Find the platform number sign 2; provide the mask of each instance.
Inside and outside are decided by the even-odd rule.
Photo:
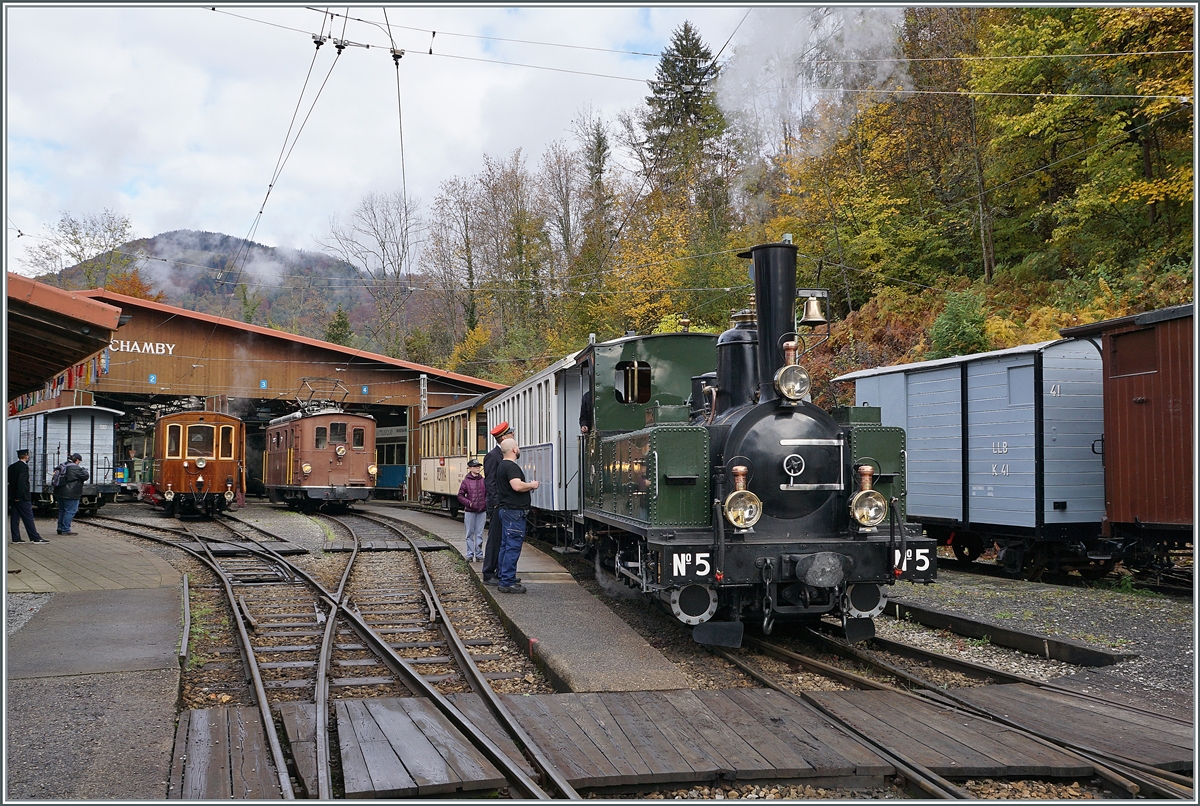
[[[157,374],[149,374],[148,379],[148,383],[151,385],[157,385]]]

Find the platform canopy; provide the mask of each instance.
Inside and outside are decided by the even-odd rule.
[[[108,345],[121,320],[122,309],[83,296],[81,292],[66,291],[11,273],[7,273],[7,399],[11,400],[23,394],[37,390],[59,373],[96,353]]]

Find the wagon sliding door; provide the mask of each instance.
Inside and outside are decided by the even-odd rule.
[[[925,519],[963,520],[962,469],[963,424],[962,419],[962,377],[959,365],[927,371],[907,374],[905,396],[907,408],[908,480],[908,518],[918,521]]]

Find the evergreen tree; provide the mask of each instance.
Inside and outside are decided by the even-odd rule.
[[[331,343],[346,346],[350,345],[353,334],[351,324],[346,313],[340,303],[325,329],[324,340]]]
[[[698,166],[726,132],[727,122],[716,101],[714,83],[719,72],[711,52],[688,20],[673,33],[670,45],[662,53],[642,120],[649,168],[660,178]]]

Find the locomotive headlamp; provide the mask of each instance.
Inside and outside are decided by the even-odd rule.
[[[867,527],[874,527],[881,523],[887,515],[888,507],[886,498],[880,493],[872,489],[871,482],[873,471],[869,465],[863,465],[858,468],[860,479],[860,490],[850,499],[850,508],[852,516],[861,525]]]
[[[378,469],[374,463],[368,466],[367,470],[370,475],[373,476],[377,475]]]
[[[304,462],[301,466],[302,471],[306,476],[312,472],[312,467],[310,463]]]
[[[174,491],[168,488],[163,494],[164,499],[167,501],[171,501],[174,499],[175,495]]]
[[[199,468],[204,468],[208,462],[203,458],[198,458],[196,461],[196,466]]]
[[[762,514],[762,502],[754,493],[746,489],[746,479],[749,469],[743,465],[732,468],[735,485],[735,490],[725,499],[724,506],[726,519],[735,527],[741,529],[751,528],[760,518]]]
[[[775,374],[774,385],[777,392],[784,398],[791,401],[799,401],[810,391],[811,381],[809,374],[804,368],[794,364],[782,366]]]
[[[340,457],[344,457],[347,452],[346,445],[338,445],[335,451],[336,455]]]
[[[223,494],[227,502],[233,502],[235,495],[232,490],[228,490]]]

